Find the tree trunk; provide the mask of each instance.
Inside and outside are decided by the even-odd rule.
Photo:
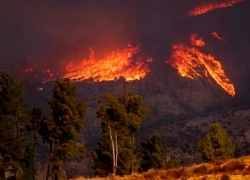
[[[14,114],[15,125],[16,131],[16,138],[20,138],[19,135],[19,127],[18,116],[19,118],[18,113],[18,106],[17,109],[15,107]]]
[[[59,180],[58,177],[57,173],[55,176],[55,179],[53,180]]]
[[[33,136],[33,142],[32,157],[32,176],[33,180],[35,180],[35,173],[36,175],[35,170],[35,154],[36,148],[37,134],[36,135],[37,131],[37,126],[36,125],[38,124],[34,123]]]
[[[117,133],[115,133],[115,169],[117,169],[118,153],[118,148],[117,137]]]
[[[112,174],[115,175],[116,173],[116,149],[114,141],[112,134],[112,130],[109,124],[108,126],[109,132],[109,136],[111,141],[112,153],[112,163],[113,161],[112,166]]]
[[[16,133],[16,137],[17,139],[20,138],[19,135],[19,128],[18,119],[19,118],[15,117],[15,123]]]
[[[47,170],[46,180],[50,179],[49,178],[50,170],[50,163],[48,163]],[[50,141],[50,146],[49,157],[51,155],[52,149],[52,141]]]
[[[16,137],[17,139],[19,135],[18,124],[17,119],[15,122],[16,130]]]

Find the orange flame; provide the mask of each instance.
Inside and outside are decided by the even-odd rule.
[[[19,69],[21,74],[20,75],[24,77],[28,76],[30,80],[31,79],[34,79],[41,80],[43,84],[44,83],[49,82],[55,80],[54,75],[51,70],[47,68],[48,69],[43,69],[42,65],[36,64],[32,65],[30,65],[23,68],[17,68]]]
[[[207,12],[215,10],[221,8],[225,8],[230,7],[238,3],[243,2],[245,1],[243,0],[231,0],[227,2],[213,3],[211,3],[199,6],[190,11],[189,14],[191,16],[195,16],[207,13]]]
[[[211,34],[213,37],[219,40],[225,41],[226,40],[217,33],[218,32],[213,31]]]
[[[198,39],[197,34],[191,34],[190,37],[191,44],[195,46],[199,46],[200,47],[205,46],[205,43],[203,39],[201,38],[203,37],[199,38]]]
[[[204,54],[194,47],[188,47],[183,44],[179,44],[181,45],[174,45],[173,48],[173,53],[171,57],[167,62],[167,63],[171,64],[172,67],[176,68],[181,76],[196,80],[203,77],[208,77],[209,74],[214,80],[215,80],[217,84],[221,86],[229,95],[234,96],[235,94],[235,90],[234,86],[226,76],[222,67],[221,63],[217,60],[212,55],[208,55]]]
[[[84,59],[79,62],[73,62],[66,63],[65,68],[66,74],[62,77],[69,78],[73,81],[82,81],[91,79],[95,82],[106,81],[111,81],[119,78],[124,77],[126,81],[138,80],[146,76],[147,73],[150,72],[148,65],[139,59],[133,62],[133,56],[137,54],[139,51],[138,47],[132,47],[130,44],[128,47],[121,50],[116,50],[111,53],[106,55],[102,58],[98,59],[95,58],[93,49],[90,49],[90,53],[88,58]],[[146,61],[150,62],[153,60],[149,57]]]

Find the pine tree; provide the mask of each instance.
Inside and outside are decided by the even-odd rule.
[[[16,172],[20,172],[20,160],[23,159],[25,150],[24,132],[27,121],[27,107],[26,103],[24,99],[24,90],[22,82],[14,79],[9,73],[5,71],[1,71],[0,74],[0,122],[0,152],[2,160],[2,164],[4,168],[10,167],[15,168]]]
[[[50,135],[53,130],[52,127],[54,127],[50,124],[53,122],[48,121],[47,116],[43,116],[43,117],[40,122],[39,126],[38,133],[42,138],[43,143],[45,143],[49,144],[49,158],[51,154],[53,149],[53,140],[51,136],[52,135]],[[49,162],[48,163],[47,169],[46,180],[50,179],[49,178],[50,172],[50,168],[51,166]]]
[[[146,171],[149,169],[153,168],[158,169],[167,168],[168,165],[167,150],[166,146],[162,140],[159,136],[153,136],[153,137],[149,139],[145,142],[141,142],[142,152],[142,156],[141,165],[142,171]]]
[[[66,174],[63,168],[66,161],[77,157],[84,157],[86,149],[82,144],[78,143],[78,139],[83,125],[83,119],[86,113],[87,109],[87,105],[86,101],[82,99],[78,99],[76,87],[72,85],[69,79],[63,79],[61,80],[57,80],[53,89],[53,96],[50,100],[48,104],[52,111],[47,117],[42,120],[40,125],[39,134],[43,136],[44,141],[50,143],[50,152],[49,159],[48,174],[53,175],[56,180],[62,178],[66,178]]]
[[[31,141],[27,139],[26,141],[25,139],[25,151],[23,159],[20,160],[20,164],[22,168],[23,173],[22,174],[22,179],[25,180],[34,180],[35,176],[35,174],[33,172],[33,163],[34,165],[33,158],[33,145],[32,141]]]
[[[234,156],[235,147],[226,131],[223,129],[219,123],[213,123],[215,124],[211,124],[210,128],[207,134],[204,139],[198,142],[197,146],[201,153],[202,153],[202,157],[204,161],[211,161],[225,159],[230,158]]]
[[[127,174],[137,171],[139,166],[138,159],[135,153],[135,139],[134,135],[140,128],[142,124],[142,118],[148,113],[148,109],[142,105],[142,97],[132,92],[125,90],[124,95],[116,97],[110,94],[106,93],[104,95],[104,99],[98,103],[97,112],[97,117],[101,120],[101,124],[103,132],[103,136],[98,143],[98,146],[95,150],[93,155],[94,161],[94,168],[96,175],[105,176],[109,174],[109,173],[122,175]]]
[[[31,171],[30,173],[32,178],[31,179],[35,180],[36,173],[35,162],[36,162],[35,158],[37,142],[38,138],[37,136],[39,128],[41,123],[42,117],[42,112],[41,108],[37,107],[33,107],[30,114],[30,119],[29,123],[26,127],[26,129],[32,133],[31,147],[25,148],[28,150],[28,155],[31,156]],[[31,151],[30,149],[31,148]]]

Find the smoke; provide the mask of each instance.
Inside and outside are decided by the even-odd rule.
[[[27,1],[23,1],[7,2],[1,1],[0,17],[1,29],[0,39],[1,59],[2,65],[7,58],[19,61],[24,58],[30,57],[35,60],[42,63],[51,63],[69,58],[75,58],[74,55],[81,56],[81,51],[87,51],[88,46],[91,46],[98,50],[105,51],[105,49],[122,46],[128,42],[128,40],[133,38],[133,32],[130,31],[134,25],[134,19],[129,12],[127,13],[115,4],[108,6],[104,4],[87,1],[50,1],[46,0],[41,2]]]
[[[140,43],[142,52],[153,57],[153,69],[157,72],[166,73],[166,66],[162,57],[170,56],[171,46],[175,43],[188,41],[189,34],[195,32],[204,37],[207,43],[205,51],[210,52],[223,61],[227,74],[237,80],[241,75],[234,70],[235,65],[240,66],[241,59],[246,59],[250,37],[249,33],[250,27],[250,23],[245,18],[249,16],[249,2],[241,3],[231,8],[221,9],[196,17],[189,17],[188,12],[195,7],[207,3],[207,0],[174,0],[167,1],[165,0],[142,0],[138,1],[130,0],[126,1],[122,0],[45,0],[41,1],[25,0],[9,0],[0,2],[0,68],[13,68],[22,64],[27,63],[27,59],[43,65],[53,67],[56,69],[60,61],[76,59],[88,56],[88,47],[93,47],[97,56],[118,48],[122,48],[129,42],[137,44]],[[218,42],[211,35],[211,31],[216,31],[226,38],[227,42]]]
[[[0,1],[0,50],[1,65],[14,60],[18,62],[29,57],[36,61],[43,63],[54,63],[58,61],[76,56],[80,56],[87,51],[87,47],[92,46],[95,50],[100,52],[122,47],[131,41],[145,45],[146,49],[153,52],[160,47],[167,49],[172,40],[174,30],[171,24],[174,20],[176,16],[181,16],[185,14],[188,9],[183,9],[184,5],[179,7],[179,3],[175,1],[167,1],[162,0],[152,1],[148,0],[144,1],[138,1],[108,0],[104,1],[98,0],[87,0],[83,1],[77,0],[68,1],[64,0],[47,0],[36,2],[29,0],[9,0],[11,1]],[[183,1],[191,7],[190,2]]]

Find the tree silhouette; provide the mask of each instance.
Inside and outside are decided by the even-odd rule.
[[[198,142],[197,146],[201,153],[202,153],[202,157],[204,161],[211,161],[225,159],[230,158],[234,156],[235,147],[227,132],[223,129],[219,123],[214,123],[212,124],[211,124],[210,128],[207,134],[204,139]]]
[[[110,94],[106,93],[104,95],[104,99],[98,102],[97,113],[97,117],[101,120],[101,124],[103,132],[103,134],[93,155],[94,161],[94,168],[96,175],[102,176],[106,176],[110,173],[115,174],[121,174],[119,175],[129,174],[137,170],[139,165],[138,163],[138,159],[135,153],[135,142],[134,133],[138,131],[142,124],[142,118],[148,113],[148,109],[142,105],[142,97],[132,92],[125,90],[123,95],[116,97]]]
[[[32,132],[32,141],[31,150],[32,148],[30,155],[31,153],[32,164],[32,168],[31,172],[32,176],[32,179],[35,180],[36,171],[35,164],[35,157],[36,149],[38,138],[37,136],[39,128],[41,123],[42,117],[42,112],[41,108],[37,107],[33,107],[30,114],[30,121],[28,126],[27,127],[28,130]]]
[[[167,149],[161,138],[158,136],[154,136],[145,142],[143,142],[141,143],[142,151],[142,156],[141,165],[142,171],[146,171],[149,169],[154,168],[156,169],[167,168],[168,159],[167,158]]]
[[[87,104],[85,100],[78,98],[77,93],[76,87],[72,85],[69,79],[63,79],[61,80],[57,80],[53,89],[53,96],[48,103],[52,111],[48,116],[42,119],[39,131],[39,134],[42,135],[44,142],[50,143],[50,151],[48,167],[47,176],[47,180],[49,175],[53,175],[56,180],[60,178],[66,178],[66,173],[63,168],[65,161],[73,158],[80,157],[84,157],[86,150],[83,144],[79,143],[78,140],[83,124],[83,119],[86,113],[87,109]]]
[[[28,112],[26,103],[24,99],[24,90],[22,82],[14,79],[9,73],[5,71],[1,71],[0,74],[0,122],[0,152],[2,160],[2,164],[3,168],[12,167],[19,173],[20,167],[20,160],[24,158],[25,148],[24,133],[26,124],[28,119],[27,112]]]

